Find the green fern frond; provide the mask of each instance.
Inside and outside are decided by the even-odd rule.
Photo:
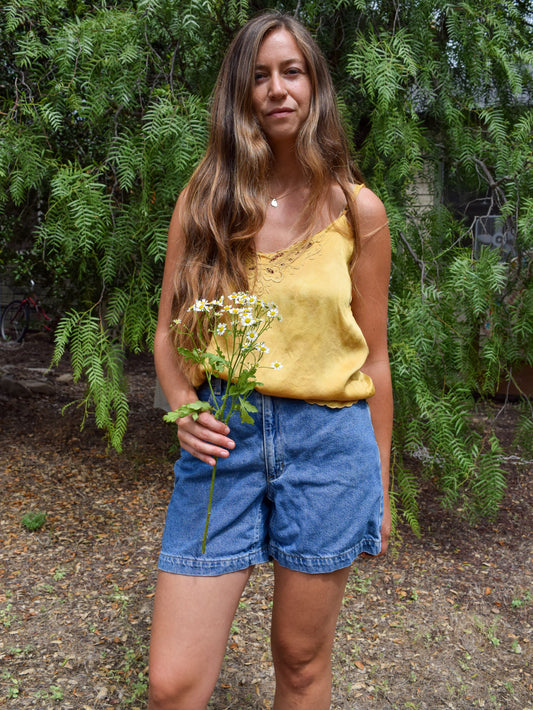
[[[411,469],[396,462],[394,469],[394,473],[395,493],[400,504],[401,514],[404,519],[408,524],[415,535],[420,538],[421,533],[419,519],[419,508],[418,503],[419,485],[414,474]]]

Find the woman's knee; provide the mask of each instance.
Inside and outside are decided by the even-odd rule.
[[[185,668],[181,669],[175,667],[171,669],[153,662],[149,669],[149,710],[204,710],[211,695],[213,688],[207,685],[205,677],[200,673],[195,675]]]
[[[272,648],[273,659],[277,678],[296,692],[304,692],[316,684],[327,682],[331,679],[331,650],[329,644],[323,645],[301,645],[278,641],[273,643]]]

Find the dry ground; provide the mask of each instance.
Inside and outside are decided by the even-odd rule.
[[[30,368],[47,368],[52,347],[35,335],[19,348],[0,347],[0,374],[48,381],[48,393],[30,396],[0,393],[0,706],[10,710],[58,708],[84,710],[146,707],[147,651],[157,555],[164,517],[172,486],[171,438],[160,412],[152,409],[154,373],[149,356],[131,358],[128,364],[132,399],[131,423],[123,456],[109,451],[91,424],[80,434],[80,412],[74,407],[60,412],[81,390],[69,380],[67,363],[48,373]],[[508,493],[498,519],[471,528],[453,512],[442,512],[429,482],[425,487],[421,508],[423,537],[418,540],[402,526],[392,551],[386,558],[361,560],[353,570],[339,622],[334,657],[334,710],[473,708],[533,710],[531,611],[533,604],[531,524],[532,501],[531,466],[510,444],[515,413],[510,405],[496,420],[507,447]],[[268,649],[272,578],[269,565],[257,569],[242,599],[228,643],[226,659],[210,710],[271,708],[273,681]],[[38,532],[27,531],[20,519],[29,512],[46,512],[46,522]],[[499,412],[500,404],[476,414],[481,422]]]

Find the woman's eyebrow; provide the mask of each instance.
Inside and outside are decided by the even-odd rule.
[[[305,65],[305,61],[299,58],[290,58],[285,60],[284,60],[280,63],[282,67],[283,66],[284,66],[292,64],[298,64]],[[256,69],[263,69],[268,68],[269,65],[257,63],[255,66]]]

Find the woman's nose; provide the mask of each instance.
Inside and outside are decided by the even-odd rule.
[[[277,98],[284,97],[287,93],[286,89],[280,76],[274,73],[271,77],[269,89],[269,93],[272,98]]]

